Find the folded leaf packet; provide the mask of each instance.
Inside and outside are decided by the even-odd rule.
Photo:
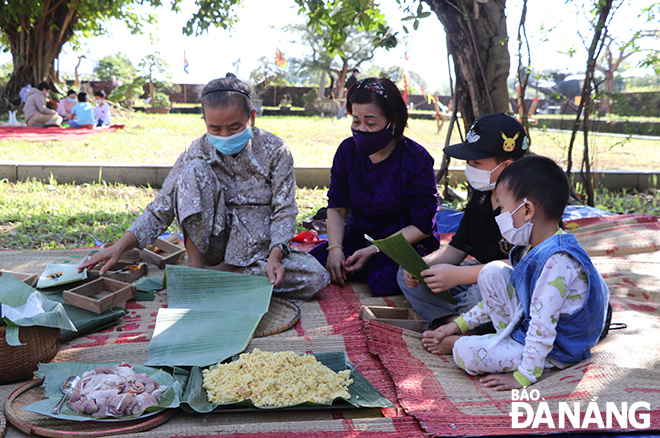
[[[74,265],[70,264],[48,264],[39,278],[36,287],[39,289],[47,288],[75,282],[87,279],[87,269],[85,269],[80,273],[78,273],[78,268],[82,262]]]

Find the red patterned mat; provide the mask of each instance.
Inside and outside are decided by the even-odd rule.
[[[533,416],[519,418],[518,425],[531,418],[546,407],[553,424],[540,422],[537,427],[513,428],[511,414],[513,399],[510,391],[496,392],[485,389],[475,378],[468,375],[454,364],[451,356],[435,356],[422,347],[420,334],[372,321],[366,321],[365,327],[370,351],[378,356],[394,382],[399,403],[407,413],[417,418],[426,432],[433,435],[452,436],[515,435],[556,433],[649,431],[660,430],[660,308],[660,252],[622,257],[596,257],[595,262],[607,281],[612,293],[613,321],[627,324],[627,329],[612,332],[592,350],[592,356],[587,360],[567,369],[543,374],[543,379],[528,389],[538,390],[541,400],[529,403]],[[635,403],[642,403],[636,417],[639,425],[627,420],[620,423],[614,416],[608,426],[608,406],[620,412],[631,407]],[[569,408],[573,411],[575,402],[579,403],[579,418],[575,426],[568,420],[560,427],[560,409]],[[638,413],[647,414],[649,421],[645,424]],[[641,425],[647,426],[639,431]]]
[[[0,141],[4,140],[11,141],[66,141],[79,140],[87,137],[105,132],[113,132],[119,129],[123,129],[125,125],[113,125],[107,128],[93,128],[89,129],[85,128],[81,129],[64,128],[52,127],[54,128],[32,127],[0,127]]]

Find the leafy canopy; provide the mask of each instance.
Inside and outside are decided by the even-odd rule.
[[[94,73],[101,81],[111,81],[113,76],[118,80],[129,80],[136,76],[137,72],[137,69],[126,55],[119,52],[102,58],[98,61],[98,65],[94,69]]]
[[[349,36],[350,31],[356,27],[360,30],[375,33],[372,39],[372,44],[376,47],[394,48],[397,43],[396,32],[392,32],[385,19],[384,15],[372,0],[295,0],[299,7],[298,15],[308,15],[308,25],[315,29],[319,35],[327,33],[324,41],[327,55],[331,58],[337,55],[346,56],[342,47]]]

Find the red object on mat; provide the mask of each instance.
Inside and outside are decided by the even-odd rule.
[[[119,129],[123,129],[125,125],[113,125],[107,128],[74,129],[58,128],[54,127],[50,128],[36,127],[12,127],[0,126],[0,141],[4,140],[15,141],[66,141],[79,140],[89,136],[106,132],[113,132]]]
[[[321,243],[326,241],[326,239],[321,239],[315,231],[304,231],[293,237],[292,241],[299,243],[312,243],[316,244]]]

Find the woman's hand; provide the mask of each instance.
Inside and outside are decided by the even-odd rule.
[[[461,283],[456,283],[456,272],[457,266],[446,264],[437,264],[421,272],[422,275],[426,284],[433,293],[439,293],[450,289]]]
[[[347,277],[346,271],[344,266],[345,256],[341,247],[334,247],[328,251],[328,255],[326,263],[326,268],[330,274],[331,281],[344,287]]]
[[[408,271],[404,270],[404,279],[406,284],[408,288],[413,289],[417,287],[421,284],[421,282],[412,276]]]
[[[478,382],[483,383],[483,386],[491,388],[495,391],[507,390],[514,389],[519,389],[523,387],[514,377],[513,372],[508,373],[498,373],[490,374],[480,378]]]
[[[278,248],[274,247],[271,252],[267,261],[266,267],[266,271],[269,278],[271,284],[275,287],[280,286],[286,276],[286,272],[284,268],[281,264],[281,261],[284,256],[283,252]]]
[[[378,252],[376,247],[372,245],[356,251],[350,256],[346,259],[345,268],[347,272],[351,273],[356,272],[362,270],[369,260]]]
[[[84,259],[78,268],[78,273],[82,272],[85,268],[92,269],[100,262],[105,262],[104,266],[100,269],[99,274],[102,276],[112,267],[116,264],[124,252],[137,246],[137,240],[131,232],[126,232],[119,240],[112,245]]]

